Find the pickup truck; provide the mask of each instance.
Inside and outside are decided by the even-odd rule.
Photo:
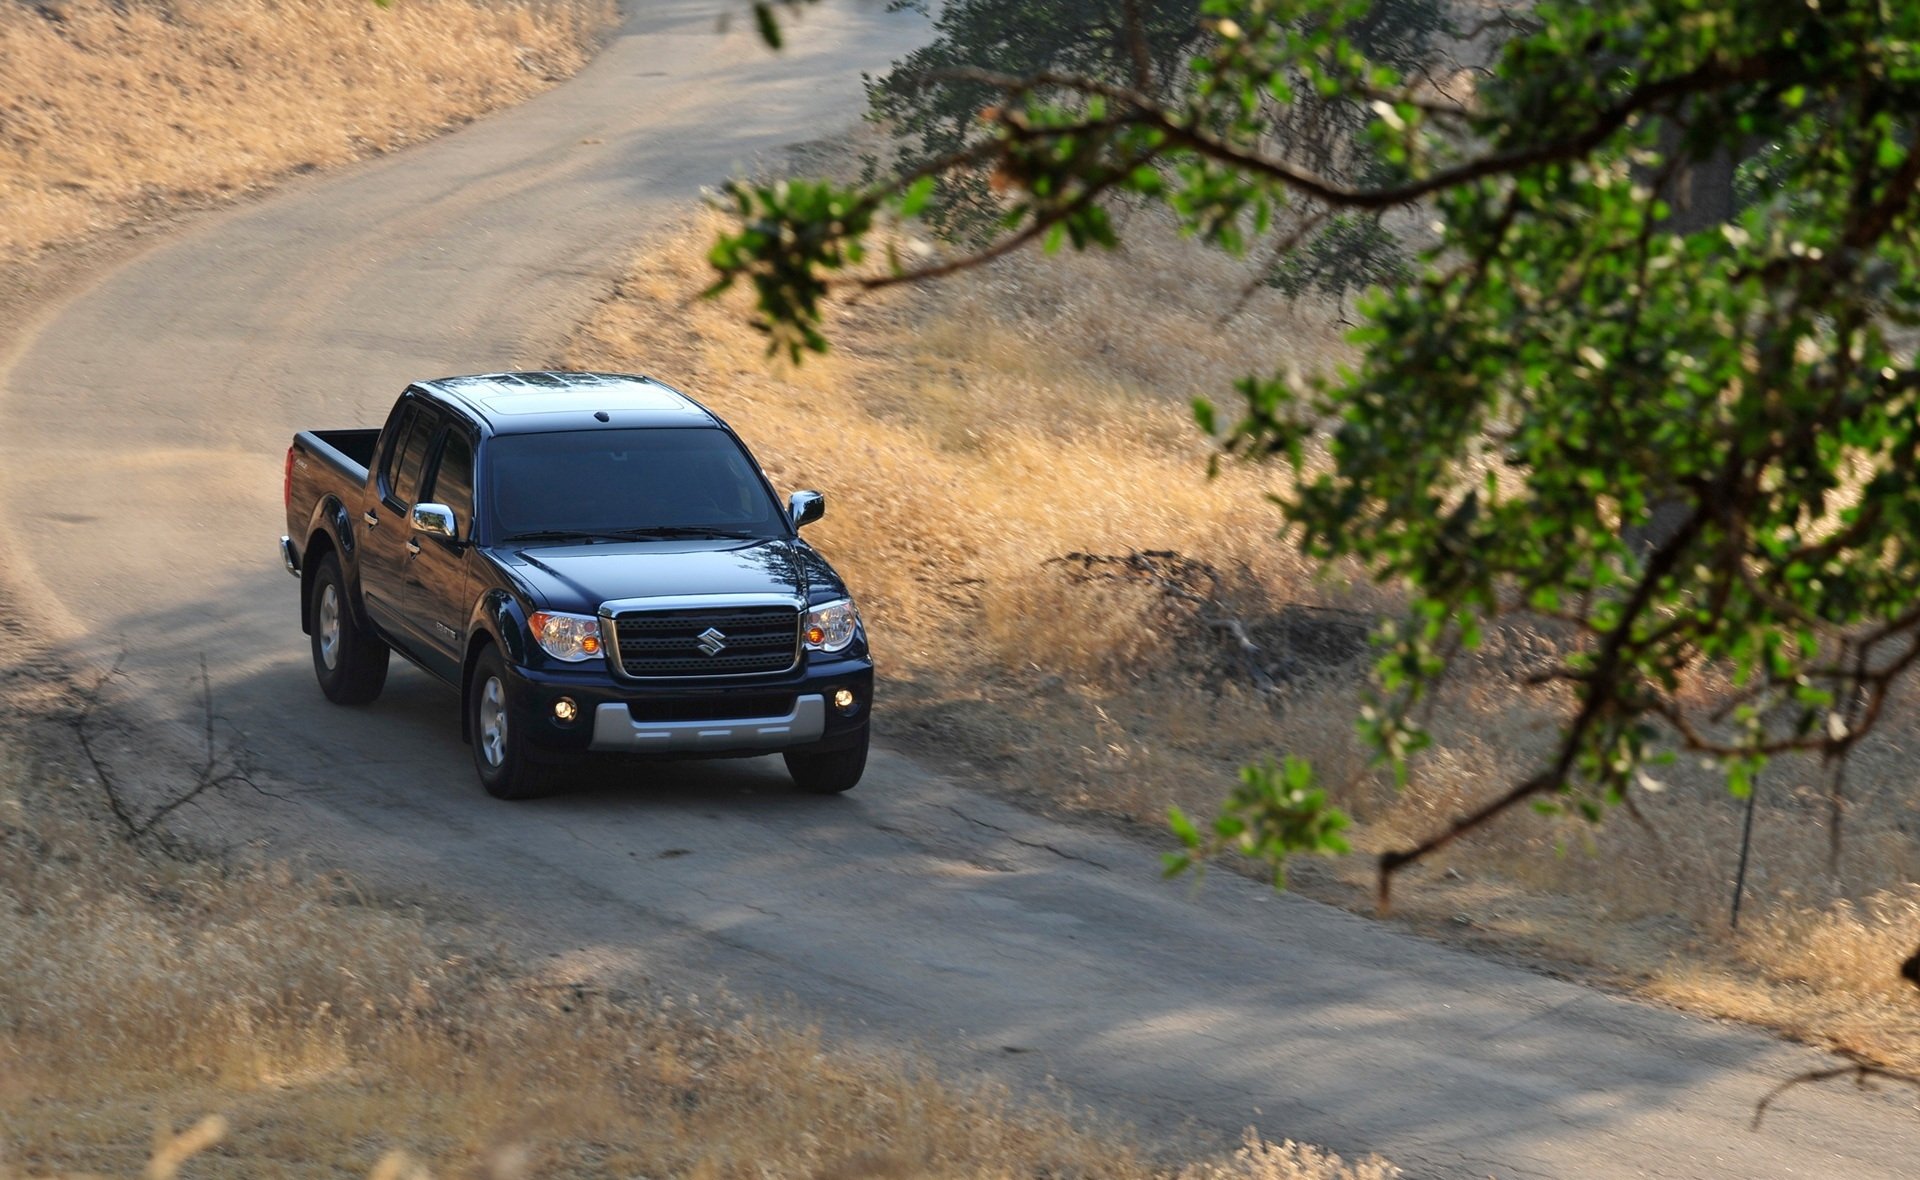
[[[394,651],[461,693],[463,733],[486,791],[504,799],[530,798],[562,785],[568,764],[593,753],[720,758],[780,753],[798,788],[819,793],[843,792],[860,780],[868,750],[873,670],[862,621],[844,582],[797,531],[825,513],[820,492],[796,491],[784,507],[745,445],[720,418],[680,392],[647,377],[603,373],[523,372],[447,378],[408,385],[380,430],[300,431],[285,457],[283,563],[300,581],[300,618],[321,690],[336,705],[363,705],[378,698]]]

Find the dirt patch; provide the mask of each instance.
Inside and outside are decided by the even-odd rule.
[[[1252,578],[1243,576],[1237,589],[1211,564],[1171,551],[1138,551],[1125,554],[1068,553],[1045,563],[1060,566],[1069,584],[1129,584],[1144,587],[1160,601],[1148,610],[1152,623],[1175,632],[1173,677],[1217,694],[1236,684],[1268,692],[1310,676],[1355,671],[1355,663],[1368,649],[1368,636],[1377,620],[1347,608],[1268,602]]]

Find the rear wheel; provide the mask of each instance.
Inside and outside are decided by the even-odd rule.
[[[819,753],[788,751],[782,757],[796,785],[803,791],[820,794],[832,794],[847,791],[860,782],[867,758],[869,742],[869,730],[863,727],[856,744],[844,749]]]
[[[491,796],[511,800],[531,799],[553,792],[557,767],[534,762],[527,744],[512,719],[508,700],[505,662],[496,648],[489,646],[478,658],[469,687],[467,707],[474,763],[482,784]]]
[[[370,703],[381,694],[388,670],[390,651],[384,642],[357,623],[346,582],[337,554],[328,551],[316,569],[310,604],[310,626],[313,661],[319,685],[327,698],[336,704],[353,705]]]

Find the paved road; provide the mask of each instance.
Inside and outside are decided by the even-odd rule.
[[[1695,1021],[1431,945],[1324,907],[1216,877],[1199,896],[1156,880],[1151,848],[1028,815],[881,751],[860,790],[841,800],[794,796],[774,761],[614,771],[567,797],[514,806],[482,795],[460,747],[455,699],[405,668],[373,709],[336,710],[318,697],[295,621],[295,586],[278,567],[280,455],[295,428],[375,423],[407,379],[544,362],[632,247],[735,166],[845,125],[857,110],[859,70],[879,67],[924,33],[918,19],[846,0],[808,17],[789,56],[770,62],[744,35],[716,36],[712,0],[646,4],[592,68],[558,91],[443,140],[200,222],[20,329],[0,361],[0,588],[69,666],[123,659],[123,696],[163,722],[191,725],[199,657],[208,658],[222,714],[269,784],[288,797],[222,819],[286,852],[348,866],[389,888],[430,888],[489,917],[567,976],[616,981],[641,977],[800,1003],[852,1036],[922,1046],[946,1064],[1030,1082],[1058,1076],[1082,1102],[1165,1133],[1184,1125],[1226,1138],[1248,1124],[1350,1153],[1381,1150],[1421,1176],[1893,1177],[1920,1174],[1920,1121],[1902,1101],[1839,1090],[1798,1092],[1758,1135],[1744,1129],[1752,1101],[1777,1079],[1829,1060],[1742,1029]],[[160,758],[140,735],[116,755],[127,774]]]

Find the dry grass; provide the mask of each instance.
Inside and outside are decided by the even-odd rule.
[[[610,0],[406,0],[383,9],[368,0],[0,0],[0,262],[27,258],[46,246],[78,239],[166,207],[233,197],[284,175],[386,151],[529,96],[577,70],[613,14]]]
[[[1437,748],[1414,791],[1399,795],[1369,770],[1351,729],[1362,664],[1353,656],[1368,619],[1396,607],[1391,590],[1318,579],[1273,533],[1279,521],[1260,497],[1270,473],[1243,469],[1204,479],[1205,444],[1186,419],[1186,398],[1225,390],[1232,376],[1281,364],[1321,368],[1345,355],[1323,312],[1291,309],[1262,291],[1235,307],[1245,271],[1141,223],[1123,255],[1007,262],[939,286],[842,308],[832,355],[794,370],[767,362],[742,308],[692,298],[709,279],[702,253],[718,222],[706,217],[644,257],[571,347],[568,363],[651,372],[707,401],[744,431],[778,486],[826,488],[835,508],[812,535],[860,593],[885,677],[885,733],[1047,804],[1156,823],[1170,803],[1209,814],[1239,763],[1279,750],[1310,756],[1358,819],[1363,852],[1401,845],[1530,770],[1553,733],[1552,703],[1522,690],[1519,679],[1554,650],[1548,636],[1503,632],[1439,703]],[[1894,974],[1920,934],[1920,817],[1908,750],[1920,729],[1911,710],[1856,756],[1843,863],[1831,868],[1818,767],[1781,764],[1764,783],[1742,930],[1726,929],[1741,811],[1709,772],[1677,767],[1664,794],[1646,801],[1657,835],[1622,819],[1602,826],[1517,815],[1414,874],[1396,892],[1397,913],[1423,930],[1547,956],[1697,1010],[1744,1018],[1902,1066],[1920,1066],[1920,998]],[[1135,554],[1159,549],[1207,564],[1220,578],[1215,604],[1197,613],[1147,576],[1107,577],[1064,554]],[[1232,646],[1200,616],[1235,615],[1293,674],[1270,701],[1248,690]],[[1296,871],[1299,886],[1357,909],[1372,905],[1367,859]],[[1176,577],[1192,566],[1163,558],[1148,569]]]
[[[141,856],[88,810],[85,782],[0,764],[0,1178],[89,1172],[164,1177],[193,1144],[167,1144],[165,1134],[216,1111],[221,1125],[202,1128],[193,1175],[220,1177],[466,1174],[494,1176],[891,1177],[1107,1176],[1120,1180],[1383,1180],[1394,1173],[1376,1160],[1350,1167],[1308,1148],[1251,1141],[1239,1154],[1170,1170],[1118,1137],[1083,1130],[1052,1105],[1017,1102],[994,1087],[946,1085],[916,1063],[855,1056],[825,1048],[818,1037],[697,1001],[645,1004],[539,984],[457,949],[472,936],[358,895],[347,882],[274,868],[241,869]]]

